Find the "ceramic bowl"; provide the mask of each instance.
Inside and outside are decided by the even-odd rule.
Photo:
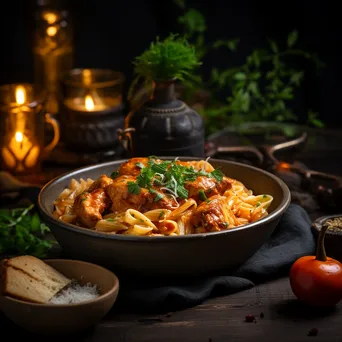
[[[327,229],[325,236],[325,241],[324,243],[327,256],[331,257],[338,260],[342,263],[342,229]],[[318,218],[313,222],[312,226],[312,230],[316,238],[318,238],[319,233],[322,227],[328,220],[332,220],[336,218],[341,218],[342,214],[334,214],[336,215],[323,216]]]
[[[108,312],[115,302],[118,294],[119,286],[119,281],[116,275],[110,271],[100,266],[82,261],[62,259],[44,260],[44,261],[71,279],[77,280],[82,284],[88,283],[97,284],[101,292],[100,296],[92,300],[74,304],[56,305],[58,304],[37,304],[24,301],[5,296],[0,296],[0,306],[4,314],[17,325],[35,334],[48,335],[68,335],[78,333],[97,324]]]
[[[102,174],[109,175],[121,165],[125,160],[121,160],[99,164],[82,168],[68,173],[53,180],[43,187],[38,197],[38,206],[42,219],[50,228],[53,234],[68,256],[101,264],[113,270],[120,276],[126,274],[133,276],[166,277],[188,277],[199,276],[220,270],[238,266],[254,254],[270,236],[290,203],[291,196],[287,185],[276,176],[260,169],[243,164],[222,160],[210,159],[210,163],[216,168],[220,168],[225,175],[243,182],[249,188],[257,194],[271,194],[274,199],[269,209],[269,215],[256,222],[228,230],[217,232],[169,237],[165,236],[148,237],[108,234],[84,228],[64,222],[53,216],[54,202],[59,195],[72,179],[89,178],[95,179]],[[200,158],[183,157],[179,160],[197,160]],[[159,157],[173,161],[174,157]]]

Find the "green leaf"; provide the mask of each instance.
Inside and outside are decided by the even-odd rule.
[[[216,169],[210,173],[211,177],[212,177],[216,179],[217,180],[215,181],[222,182],[224,175],[219,169]]]
[[[291,32],[288,36],[287,40],[287,44],[289,48],[293,47],[297,41],[298,37],[298,32],[295,30]]]
[[[304,74],[304,72],[296,72],[292,74],[290,78],[290,83],[294,84],[298,86],[303,78]]]
[[[192,37],[194,34],[198,33],[202,33],[206,31],[206,23],[205,18],[202,13],[195,9],[191,8],[186,11],[182,17],[179,17],[178,22],[184,25],[185,30],[188,36]]]
[[[154,197],[154,202],[156,202],[160,200],[165,197],[165,195],[159,192],[157,192],[155,198]]]
[[[206,201],[207,199],[207,197],[203,189],[200,189],[198,193],[199,199],[203,201]]]
[[[110,178],[114,179],[118,177],[119,175],[119,171],[117,170],[113,172],[112,172],[110,176]]]
[[[246,74],[242,72],[239,72],[235,74],[234,77],[235,80],[241,81],[245,80],[247,76],[246,75]]]
[[[38,213],[34,213],[31,219],[31,229],[33,232],[41,230],[40,229],[40,219]]]
[[[141,190],[140,186],[135,182],[129,181],[131,182],[127,182],[128,190],[129,193],[136,194],[140,194]]]
[[[312,124],[316,127],[320,128],[324,128],[325,126],[323,122],[319,119],[312,119],[311,121],[311,125]]]
[[[275,53],[278,53],[279,51],[278,46],[276,42],[272,40],[269,41],[269,42],[271,50]]]
[[[213,48],[216,49],[220,48],[221,47],[227,47],[230,51],[235,52],[237,48],[238,42],[239,44],[239,39],[235,39],[237,38],[226,41],[224,40],[218,40],[213,43]]]

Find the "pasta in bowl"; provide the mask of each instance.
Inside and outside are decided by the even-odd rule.
[[[67,173],[52,180],[41,189],[38,199],[38,207],[42,219],[50,228],[52,233],[63,249],[63,254],[70,258],[87,261],[107,267],[120,275],[158,277],[189,277],[198,276],[239,265],[256,252],[273,232],[290,202],[290,191],[284,182],[277,177],[265,171],[251,166],[224,160],[213,159],[207,160],[191,157],[166,157],[118,160],[84,167]]]
[[[258,220],[268,215],[268,209],[274,198],[269,194],[255,194],[240,181],[228,177],[219,168],[215,168],[208,160],[166,160],[152,156],[143,158],[132,158],[122,163],[117,170],[113,171],[110,175],[102,174],[96,179],[72,179],[68,187],[62,191],[54,202],[54,216],[63,221],[100,232],[115,234],[142,236],[173,236],[217,232],[238,227]]]

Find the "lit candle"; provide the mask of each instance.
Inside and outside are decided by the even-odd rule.
[[[12,169],[16,167],[16,171],[23,171],[27,168],[31,168],[36,165],[39,156],[40,148],[32,143],[32,142],[29,138],[25,133],[26,118],[24,112],[20,110],[20,106],[24,105],[26,101],[26,89],[22,86],[17,86],[15,93],[16,103],[17,107],[19,107],[19,111],[10,115],[15,115],[16,120],[15,125],[15,131],[12,137],[9,142],[8,146],[2,147],[2,153],[3,159],[7,166]]]
[[[65,105],[69,108],[75,111],[84,112],[93,112],[102,111],[109,108],[109,106],[97,96],[95,97],[93,93],[93,96],[89,94],[88,94],[83,98],[77,98],[69,99],[65,100]]]

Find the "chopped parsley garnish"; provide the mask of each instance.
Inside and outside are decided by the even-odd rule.
[[[119,171],[117,170],[113,172],[112,172],[110,176],[110,178],[114,179],[118,177],[119,175]]]
[[[135,182],[128,182],[128,192],[135,194],[139,194],[142,188],[146,188],[152,193],[156,194],[154,201],[162,199],[165,195],[161,192],[154,189],[155,186],[160,187],[161,191],[170,193],[176,197],[183,199],[187,199],[189,194],[187,189],[185,188],[185,184],[196,180],[198,176],[203,176],[213,178],[218,182],[222,181],[224,175],[220,170],[216,169],[210,173],[203,170],[195,170],[193,166],[186,166],[178,164],[176,160],[172,161],[162,161],[159,163],[155,162],[158,158],[150,155],[147,166],[141,167],[141,172],[137,177]],[[204,192],[205,200],[207,199]]]
[[[155,199],[154,197],[154,202],[156,202],[160,200],[166,196],[163,193],[159,192],[152,188],[149,191],[152,193],[156,194]]]
[[[261,204],[261,202],[259,200],[256,204],[256,208],[258,208]]]
[[[161,219],[165,214],[164,210],[163,212],[162,210],[159,215],[158,219]]]
[[[107,218],[106,221],[110,222],[114,222],[115,220],[112,218]]]
[[[224,176],[224,174],[218,169],[216,169],[210,173],[210,176],[214,178],[219,182],[221,182]]]
[[[141,190],[140,186],[135,182],[130,181],[130,182],[127,183],[128,187],[128,191],[131,193],[136,194],[140,194]]]
[[[204,191],[205,190],[200,189],[202,190],[199,190],[198,195],[200,200],[205,201],[207,200],[207,197]]]
[[[266,199],[268,196],[264,194],[263,197],[263,199]]]

